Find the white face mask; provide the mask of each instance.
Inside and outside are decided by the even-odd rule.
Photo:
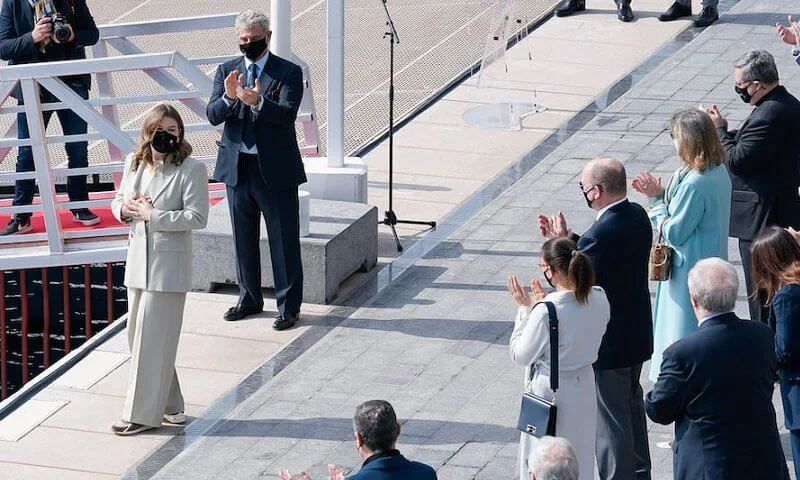
[[[677,153],[680,149],[680,144],[678,139],[673,139],[673,143],[675,147]]]

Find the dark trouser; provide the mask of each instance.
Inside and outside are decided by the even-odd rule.
[[[753,297],[752,266],[751,253],[750,248],[753,241],[749,240],[739,239],[739,250],[744,272],[749,311],[751,319],[768,323],[768,309],[763,306],[765,302],[760,296]]]
[[[602,480],[635,480],[650,479],[651,466],[642,388],[639,382],[642,364],[631,367],[605,370],[595,369],[598,411],[596,454],[599,474]]]
[[[790,442],[792,453],[792,458],[794,466],[795,476],[796,479],[800,479],[800,430],[790,430]]]
[[[282,315],[295,315],[299,313],[302,300],[303,277],[299,233],[299,204],[297,187],[283,190],[270,189],[265,184],[255,155],[240,154],[238,165],[238,183],[235,187],[227,186],[227,195],[232,223],[237,266],[237,279],[240,291],[239,304],[244,307],[252,307],[264,305],[261,291],[260,232],[260,215],[264,217],[266,223],[278,311]]]
[[[87,123],[70,109],[56,110],[64,135],[87,134]],[[65,149],[69,168],[83,168],[88,166],[88,141],[65,143]],[[84,201],[88,200],[87,184],[86,175],[69,176],[66,183],[70,201]],[[12,205],[30,205],[33,200],[36,182],[32,179],[15,181],[15,194]],[[25,172],[34,171],[35,167],[31,147],[19,147],[16,172]],[[17,113],[18,139],[29,139],[29,132],[25,113]],[[69,86],[84,99],[89,99],[88,89],[82,84],[73,82]],[[45,89],[41,89],[41,99],[43,103],[52,103],[60,101]],[[43,121],[46,129],[54,111],[42,111]],[[25,220],[31,217],[31,213],[19,213],[15,217]],[[23,105],[23,100],[18,100],[18,105]]]

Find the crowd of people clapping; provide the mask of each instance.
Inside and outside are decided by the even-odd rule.
[[[780,84],[775,58],[765,50],[748,51],[734,65],[732,90],[754,109],[738,130],[732,130],[716,105],[677,110],[667,124],[680,164],[667,180],[642,171],[629,181],[622,163],[612,158],[599,158],[584,165],[579,186],[588,206],[597,212],[595,222],[580,236],[570,230],[563,214],[539,215],[540,234],[546,239],[541,252],[541,274],[556,290],[547,294],[537,280],[533,280],[529,291],[512,275],[507,287],[519,309],[509,346],[513,362],[526,366],[525,391],[553,401],[550,375],[559,376],[555,434],[571,443],[581,478],[592,478],[595,461],[601,479],[651,479],[651,467],[645,415],[658,424],[674,424],[673,448],[675,479],[789,479],[772,400],[773,387],[778,380],[793,458],[800,459],[800,235],[794,229],[800,227],[800,102]],[[736,238],[744,272],[750,319],[742,320],[733,312],[739,293],[739,276],[728,260],[728,236]],[[543,439],[523,431],[520,442],[520,479],[526,480],[533,467],[532,454]],[[800,24],[789,17],[789,26],[775,25],[782,41],[793,46],[793,56],[800,52]],[[645,396],[638,380],[644,362],[649,360],[653,389]],[[553,372],[549,343],[557,337],[558,370]],[[646,208],[628,199],[628,187],[645,197]],[[649,297],[649,281],[656,281],[654,302]],[[553,303],[555,311],[549,313],[546,303]],[[800,460],[794,471],[800,479]],[[655,257],[665,249],[670,255]]]

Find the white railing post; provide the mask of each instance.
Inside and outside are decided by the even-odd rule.
[[[272,36],[270,42],[270,51],[285,59],[289,59],[291,55],[291,0],[271,0],[270,17],[271,22]]]
[[[115,93],[110,72],[96,73],[97,87],[100,98],[113,98]],[[103,105],[101,108],[102,114],[115,126],[120,127],[117,106],[113,105]],[[108,57],[108,47],[105,40],[101,40],[92,47],[92,54],[93,58],[104,57]],[[121,162],[124,157],[124,153],[116,145],[111,142],[107,142],[110,160],[117,162]],[[115,188],[119,187],[122,177],[122,173],[112,173]]]
[[[57,206],[55,188],[51,168],[45,128],[42,116],[42,107],[39,92],[39,88],[34,79],[22,79],[21,84],[30,140],[40,198],[48,242],[51,254],[62,254],[64,250],[64,241]]]
[[[327,85],[328,89],[327,102],[327,159],[328,167],[337,168],[344,166],[344,0],[328,0],[327,5]]]

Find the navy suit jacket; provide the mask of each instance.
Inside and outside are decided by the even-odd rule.
[[[263,106],[255,118],[256,144],[262,177],[269,188],[281,190],[295,187],[307,181],[295,131],[295,122],[303,93],[302,71],[299,66],[270,52],[268,59],[259,77],[262,95],[264,99]],[[244,118],[239,119],[239,113],[244,104],[237,100],[229,107],[222,98],[225,91],[224,80],[233,69],[245,73],[245,61],[243,56],[220,65],[216,73],[213,89],[207,108],[208,121],[213,125],[225,124],[221,141],[217,142],[219,148],[214,175],[215,179],[233,187],[238,184],[238,155],[241,142]]]
[[[760,322],[739,319],[731,312],[703,321],[697,331],[678,341],[664,351],[660,375],[653,389],[646,397],[646,412],[654,422],[666,425],[675,421],[674,463],[674,479],[679,480],[725,479],[732,480],[789,479],[788,473],[776,423],[776,414],[771,401],[776,368],[776,359],[773,333],[768,326]]]
[[[99,32],[85,0],[53,0],[57,10],[66,16],[73,29],[75,37],[73,41],[64,45],[52,43],[42,53],[33,42],[32,33],[34,26],[34,12],[27,0],[2,0],[2,6],[0,10],[0,58],[12,65],[50,61],[85,59],[85,47],[93,45],[99,40]],[[80,82],[88,91],[90,87],[91,75],[77,75],[62,78],[65,83]],[[16,98],[22,98],[18,87],[12,95]]]
[[[349,480],[437,480],[436,472],[430,466],[417,462],[407,460],[404,456],[398,454],[393,456],[375,459],[364,466],[356,473],[348,477]]]
[[[646,211],[638,204],[626,200],[606,211],[583,235],[574,237],[578,248],[590,257],[596,272],[597,284],[605,290],[610,306],[611,316],[600,347],[595,367],[602,370],[632,367],[649,359],[653,351],[653,337],[652,314],[648,280],[648,267],[649,251],[652,244],[652,227]]]
[[[793,284],[783,286],[776,292],[771,305],[770,324],[775,332],[775,343],[781,391],[783,402],[785,426],[790,430],[800,429],[800,329],[796,323],[800,317],[800,285]]]

